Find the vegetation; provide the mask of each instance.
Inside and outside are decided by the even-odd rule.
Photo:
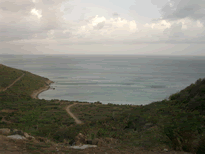
[[[91,138],[99,138],[108,137],[117,139],[121,141],[122,146],[133,146],[144,147],[148,149],[152,149],[155,147],[167,147],[175,150],[179,150],[193,153],[204,149],[205,119],[204,111],[205,95],[204,91],[205,79],[198,79],[195,84],[192,84],[183,90],[170,96],[168,100],[164,100],[143,106],[136,106],[136,107],[117,105],[80,105],[73,107],[72,111],[78,115],[81,120],[88,121],[84,126],[78,126],[79,132],[82,132]],[[74,137],[77,133],[69,135],[71,128],[65,130],[68,138]],[[117,112],[117,116],[113,118],[113,111]]]
[[[32,94],[34,90],[38,90],[40,88],[45,86],[46,84],[45,82],[49,79],[45,78],[35,75],[26,71],[24,71],[16,69],[2,65],[0,65],[0,89],[3,89],[12,83],[23,74],[25,74],[22,78],[11,87],[6,90],[7,91],[2,91],[0,90],[0,100],[3,101],[10,101],[27,100],[31,99],[30,95]]]
[[[101,120],[101,119],[105,119],[109,117],[114,119],[118,117],[118,115],[122,113],[122,112],[129,111],[137,106],[126,105],[122,105],[110,104],[107,105],[103,104],[99,104],[91,103],[89,104],[78,104],[71,108],[71,111],[81,120],[85,122]]]
[[[24,73],[20,70],[15,69],[13,68],[7,67],[3,65],[0,64],[0,82],[1,80],[0,85],[0,90],[2,90],[2,89],[7,87],[9,85],[16,79]]]
[[[17,128],[24,131],[32,134],[33,135],[45,137],[52,139],[53,139],[53,135],[59,128],[64,127],[71,126],[69,125],[74,124],[74,120],[70,117],[69,116],[65,110],[65,105],[61,105],[55,101],[54,100],[50,101],[42,100],[30,100],[32,101],[27,101],[7,102],[1,103],[0,108],[0,117],[4,117],[5,120],[10,122],[11,123],[0,122],[0,127],[13,128]],[[67,103],[67,105],[68,105],[72,103]]]
[[[0,122],[0,128],[16,128],[29,133],[32,135],[46,137],[57,142],[62,142],[65,140],[71,141],[81,132],[89,139],[101,138],[102,139],[109,137],[117,140],[113,147],[122,149],[126,147],[132,148],[137,147],[142,147],[149,150],[159,148],[166,148],[200,154],[205,152],[205,79],[200,79],[184,89],[172,95],[167,99],[149,104],[144,106],[118,105],[111,104],[105,105],[100,103],[80,104],[73,106],[70,110],[85,123],[82,125],[76,125],[71,117],[66,113],[65,108],[68,105],[74,103],[74,101],[60,101],[64,103],[60,103],[56,100],[46,101],[48,100],[36,100],[31,98],[30,95],[33,91],[45,85],[46,78],[39,77],[28,72],[22,71],[4,66],[0,65],[0,75],[1,87],[11,84],[11,83],[25,72],[25,76],[10,88],[3,92],[0,92],[0,119],[5,119]],[[32,144],[28,146],[35,148]],[[12,76],[9,81],[10,74]]]

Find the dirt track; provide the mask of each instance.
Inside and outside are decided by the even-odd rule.
[[[2,90],[3,91],[5,91],[12,86],[24,76],[25,74],[24,73],[11,84]]]
[[[79,103],[75,103],[73,104],[72,104],[66,107],[66,110],[69,115],[75,120],[76,124],[83,124],[83,122],[78,119],[70,110],[71,107]]]

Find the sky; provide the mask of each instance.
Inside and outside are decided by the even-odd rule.
[[[89,54],[128,54],[151,55],[188,55],[205,56],[205,0],[125,0],[105,0],[101,1],[91,0],[0,0],[0,54]]]

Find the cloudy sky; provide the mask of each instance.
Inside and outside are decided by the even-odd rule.
[[[164,55],[201,55],[205,56],[205,0],[105,0],[101,1],[93,0],[0,0],[0,54],[89,54],[141,54]]]

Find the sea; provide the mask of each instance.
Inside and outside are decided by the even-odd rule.
[[[48,78],[54,82],[49,90],[45,91],[39,95],[39,98],[49,100],[56,99],[73,101],[94,102],[99,101],[105,104],[109,103],[116,104],[122,104],[145,105],[153,102],[160,101],[164,99],[168,99],[170,95],[178,92],[193,83],[200,78],[205,78],[205,57],[195,56],[165,56],[143,55],[0,55],[0,63],[7,66],[28,71],[35,74]]]

